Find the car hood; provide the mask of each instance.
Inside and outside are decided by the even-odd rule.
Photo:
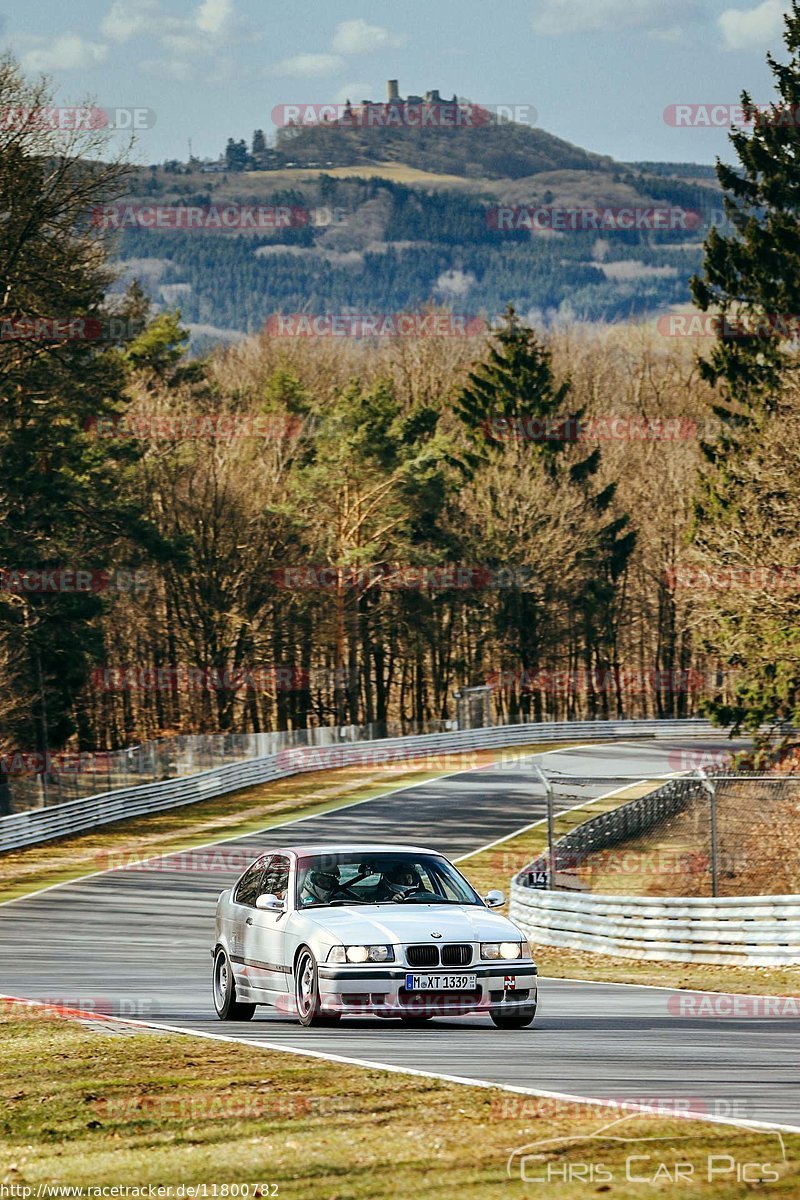
[[[442,934],[440,942],[518,940],[524,936],[511,922],[501,915],[474,905],[381,904],[366,906],[344,906],[328,909],[307,910],[303,915],[334,939],[345,944],[369,944],[429,942],[433,932]]]

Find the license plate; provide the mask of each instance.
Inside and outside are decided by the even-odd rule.
[[[406,990],[418,991],[475,990],[477,986],[477,974],[450,974],[424,975],[406,974]]]

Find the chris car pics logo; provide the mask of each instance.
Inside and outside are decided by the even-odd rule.
[[[739,1155],[731,1145],[731,1138],[749,1131],[728,1126],[711,1131],[706,1124],[703,1130],[665,1136],[636,1135],[621,1128],[626,1122],[647,1117],[647,1113],[635,1112],[600,1124],[590,1131],[540,1139],[512,1151],[507,1161],[507,1177],[540,1186],[588,1185],[604,1190],[626,1184],[662,1189],[680,1189],[684,1195],[700,1194],[693,1190],[704,1184],[766,1186],[777,1183],[790,1167],[783,1138],[777,1132],[763,1131],[770,1151],[746,1149]]]

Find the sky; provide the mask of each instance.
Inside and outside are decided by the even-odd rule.
[[[443,96],[458,95],[486,105],[530,106],[540,127],[581,147],[625,161],[655,160],[712,163],[717,155],[731,162],[726,129],[697,125],[704,113],[681,117],[692,124],[677,127],[664,117],[669,105],[736,105],[743,87],[761,104],[774,96],[766,52],[786,57],[782,39],[784,0],[741,1],[741,8],[721,0],[493,0],[390,0],[286,0],[81,0],[80,4],[38,0],[3,16],[0,35],[29,75],[49,74],[59,103],[80,103],[90,96],[98,106],[152,110],[138,136],[135,157],[145,163],[187,158],[189,139],[195,156],[217,158],[229,137],[250,139],[258,127],[274,140],[273,108],[285,104],[384,98],[387,78],[399,78],[401,95],[439,88]],[[727,111],[716,109],[709,119],[727,122]]]

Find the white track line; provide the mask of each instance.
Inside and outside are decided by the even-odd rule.
[[[674,778],[675,773],[659,776],[655,775],[632,781],[607,793],[591,798],[585,798],[578,803],[566,809],[560,809],[554,812],[554,819],[571,812],[609,798],[636,786],[653,780]],[[471,857],[512,839],[534,828],[547,822],[547,817],[545,816],[494,841],[453,859],[452,862],[461,862]],[[569,780],[566,776],[565,782]]]
[[[633,982],[587,979],[540,975],[539,978],[555,983],[584,983],[597,986],[614,987],[634,987],[673,992],[678,995],[688,993],[694,994],[727,996],[764,999],[779,999],[796,998],[790,993],[750,993],[731,991],[718,991],[705,988],[681,988],[668,985],[640,984]],[[642,960],[653,966],[663,965],[667,966],[684,967],[695,965],[708,966],[712,964],[695,964],[666,960]],[[619,966],[634,960],[618,958]],[[798,980],[800,984],[800,968],[791,966],[783,968],[798,970]],[[736,964],[718,964],[724,966],[731,966]]]
[[[256,1039],[208,1032],[154,1022],[87,1012],[80,1016],[80,1010],[70,1010],[63,1015],[76,1020],[95,1021],[100,1020],[153,1030],[282,1053],[380,1070],[398,1074],[434,1079],[465,1086],[558,1100],[563,1102],[596,1105],[600,1107],[618,1109],[624,1106],[638,1113],[669,1119],[677,1118],[758,1130],[800,1133],[800,1125],[794,1125],[683,1112],[665,1113],[655,1106],[640,1104],[634,1101],[628,1102],[500,1083],[387,1063]],[[52,1004],[0,994],[0,999],[32,1007],[53,1008]]]

